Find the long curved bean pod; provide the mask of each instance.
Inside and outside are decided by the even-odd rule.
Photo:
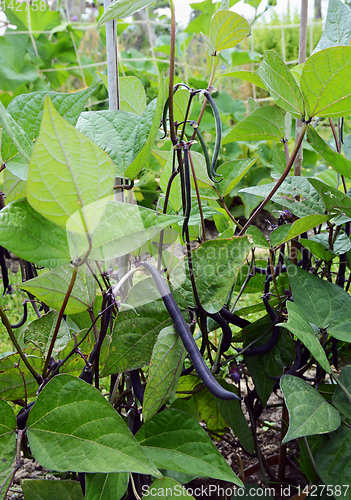
[[[137,370],[132,370],[129,372],[132,385],[134,393],[142,406],[143,404],[144,392],[144,388],[142,384],[141,383],[139,369],[135,369]]]
[[[207,313],[209,317],[210,317],[215,321],[216,321],[222,330],[222,334],[221,353],[222,353],[226,352],[229,348],[231,344],[232,338],[232,332],[226,320],[221,315],[217,313],[215,314]]]
[[[149,263],[144,261],[142,264],[151,274],[160,293],[166,308],[182,341],[197,372],[203,383],[212,394],[219,399],[225,400],[240,399],[237,395],[224,389],[213,376],[205,362],[199,350],[188,326],[188,325],[183,317],[167,284],[155,268]]]
[[[211,95],[208,91],[204,91],[204,95],[210,104],[215,119],[216,133],[216,140],[213,155],[211,169],[214,176],[219,177],[215,170],[216,165],[221,145],[222,129],[221,121],[218,109]]]
[[[20,327],[24,325],[27,320],[28,315],[27,306],[27,301],[26,301],[22,304],[23,306],[23,316],[21,320],[16,324],[12,325],[10,325],[12,329],[15,329]]]
[[[211,182],[219,183],[223,179],[217,180],[216,181],[213,177],[212,168],[206,143],[200,131],[196,122],[195,121],[191,123],[195,131],[203,152],[205,160],[208,177],[213,181]]]
[[[272,335],[269,341],[265,344],[261,346],[251,348],[246,350],[243,354],[244,356],[248,356],[259,355],[265,354],[271,351],[277,343],[279,339],[280,333],[280,327],[278,326],[274,326]],[[237,352],[241,353],[244,349],[240,348],[236,348]]]
[[[189,154],[189,148],[186,143],[184,146],[184,168],[185,188],[186,200],[185,215],[185,219],[183,225],[182,234],[183,240],[185,243],[185,237],[190,217],[191,209],[191,182],[190,177]]]
[[[228,310],[224,308],[222,308],[219,312],[222,317],[229,323],[239,327],[244,328],[250,325],[251,324],[249,321],[239,317],[232,313]]]

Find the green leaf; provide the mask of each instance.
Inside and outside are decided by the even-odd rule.
[[[140,79],[134,76],[128,76],[124,77],[120,77],[119,80],[120,104],[120,110],[134,113],[141,116],[146,107],[146,95],[145,90],[143,84]]]
[[[157,500],[165,500],[178,498],[181,500],[195,500],[193,496],[183,487],[181,483],[170,477],[162,477],[164,478],[159,478],[154,481],[144,495],[144,499],[149,495],[157,492]]]
[[[309,178],[308,180],[320,196],[324,204],[325,210],[330,212],[337,213],[344,213],[349,216],[351,215],[351,201],[350,197],[346,195],[337,189],[330,186],[314,178]]]
[[[31,44],[30,36],[26,34],[18,34],[14,35],[5,33],[0,38],[0,68],[1,90],[11,92],[23,84],[27,84],[33,82],[38,79],[39,75],[37,70],[30,60],[28,60],[27,50]]]
[[[183,364],[185,353],[183,344],[176,330],[171,326],[162,330],[159,334],[152,352],[149,369],[148,379],[144,395],[143,410],[143,419],[146,421],[153,417],[163,405],[168,403],[174,396],[178,383]]]
[[[209,437],[194,418],[187,414],[176,410],[168,409],[158,414],[142,426],[136,437],[150,459],[154,462],[157,467],[200,477],[209,477],[229,481],[241,486],[241,481],[237,478],[224,459],[219,453]]]
[[[259,228],[253,225],[250,225],[246,233],[246,234],[250,235],[251,238],[255,247],[263,248],[268,249],[266,248],[270,248],[270,245],[266,238]]]
[[[339,0],[329,0],[327,15],[323,32],[320,40],[317,46],[312,53],[320,52],[319,51],[330,47],[343,46],[347,46],[350,44],[351,32],[350,25],[351,27],[351,13],[350,8]]]
[[[346,419],[347,423],[351,425],[351,407],[350,402],[345,394],[337,384],[333,397],[332,401],[334,406],[343,414],[343,418]],[[351,366],[348,365],[343,367],[340,373],[339,378],[340,381],[349,392],[351,392]]]
[[[307,130],[307,139],[310,144],[327,162],[330,165],[338,172],[346,177],[351,178],[351,161],[341,154],[333,150],[326,141],[319,136],[312,126],[309,126]]]
[[[26,182],[25,182],[11,172],[6,168],[3,173],[3,190],[6,196],[6,202],[9,203],[26,197]]]
[[[46,219],[32,208],[26,200],[23,200],[12,203],[1,210],[0,215],[0,244],[20,257],[34,263],[39,266],[52,267],[57,267],[69,262],[71,258],[68,246],[66,231],[52,222]]]
[[[223,180],[218,184],[217,183],[217,188],[223,197],[230,193],[234,188],[241,180],[245,176],[249,170],[257,161],[259,157],[257,156],[253,158],[249,158],[234,160],[221,164],[217,170],[217,173],[223,176]]]
[[[285,330],[281,328],[279,340],[272,350],[267,353],[260,355],[244,356],[245,363],[253,380],[258,395],[263,405],[265,406],[276,382],[270,377],[278,377],[282,375],[285,367],[292,363],[295,357],[295,348],[292,340]],[[254,348],[266,344],[270,339],[272,335],[272,326],[270,321],[270,317],[266,315],[244,329],[246,335],[244,347],[246,347],[255,340]],[[262,337],[265,332],[267,333]]]
[[[49,271],[23,283],[17,286],[21,289],[28,291],[49,306],[58,311],[61,307],[69,285],[72,275],[73,266],[67,265]],[[89,309],[93,305],[95,298],[95,281],[90,273],[84,274],[84,270],[78,273],[75,284],[65,309],[65,314],[74,314]]]
[[[233,400],[225,401],[217,399],[215,400],[223,417],[229,426],[233,431],[234,435],[239,439],[241,446],[243,446],[247,452],[254,453],[255,448],[252,434],[246,420],[239,400]],[[219,382],[226,390],[231,391],[238,395],[239,395],[238,390],[233,384],[229,384],[223,380],[219,380]]]
[[[174,95],[173,99],[174,103],[173,105],[174,107],[174,121],[177,121],[179,123],[183,122],[185,117],[186,112],[188,105],[190,94],[188,90],[183,88],[180,88]],[[190,116],[192,105],[189,111],[189,116]]]
[[[351,242],[348,236],[344,233],[339,234],[336,239],[333,245],[333,249],[330,249],[329,242],[329,235],[326,233],[322,233],[314,236],[307,240],[303,239],[300,240],[302,245],[306,248],[310,249],[312,253],[325,260],[328,262],[332,261],[336,256],[341,255],[347,252],[351,249]]]
[[[58,500],[84,500],[84,496],[79,482],[68,480],[50,480],[44,479],[38,480],[24,479],[21,485],[25,500],[46,500],[50,498],[54,498]]]
[[[129,310],[120,312],[114,322],[111,342],[109,346],[105,364],[102,371],[101,376],[105,376],[122,371],[137,369],[149,363],[155,342],[160,331],[165,328],[171,326],[172,322],[166,309],[162,301],[159,300],[159,295],[151,277],[146,280],[143,280],[134,286],[131,290],[128,297],[128,303],[134,306],[136,310]],[[175,295],[176,300],[182,309],[184,306],[180,303],[179,296],[176,292]],[[139,294],[145,302],[140,305],[138,304],[138,300]]]
[[[257,71],[258,74],[261,78],[277,105],[289,112],[295,117],[300,118],[305,115],[304,108],[304,101],[300,90],[294,78],[282,58],[273,50],[269,50],[265,52],[263,61]]]
[[[55,108],[62,117],[74,127],[84,106],[86,101],[97,88],[97,84],[85,89],[80,91],[68,93],[48,92],[43,91],[19,95],[12,100],[7,109],[18,125],[28,134],[30,141],[35,141],[38,137],[44,109],[45,98],[49,96]],[[3,159],[7,161],[17,153],[17,149],[13,143],[9,135],[5,132],[3,135],[1,151]],[[13,172],[17,175],[19,173]]]
[[[129,477],[128,473],[123,472],[119,473],[114,473],[104,474],[100,473],[92,474],[86,474],[86,493],[85,500],[120,500],[123,496],[127,489]]]
[[[137,11],[142,9],[147,6],[151,4],[155,0],[116,0],[111,3],[99,20],[96,27],[100,27],[104,22],[113,20],[121,18],[125,18],[133,14]]]
[[[280,384],[289,413],[289,428],[282,442],[283,444],[299,437],[319,434],[323,434],[334,431],[340,426],[341,422],[338,411],[326,402],[325,398],[307,383],[303,380],[297,377],[289,375],[284,375],[281,380]]]
[[[35,396],[38,388],[38,384],[23,362],[18,354],[8,353],[7,356],[5,352],[4,356],[0,360],[0,397],[9,401],[13,401],[27,397]],[[44,362],[39,351],[32,348],[25,348],[24,352],[32,366],[39,374],[42,371]]]
[[[107,153],[116,165],[117,174],[121,175],[133,161],[134,157],[134,142],[140,120],[140,116],[124,111],[111,111],[106,110],[102,111],[84,112],[80,116],[77,125],[77,129]]]
[[[298,217],[303,217],[307,215],[314,215],[316,214],[325,215],[325,208],[316,189],[312,187],[308,179],[303,177],[290,177],[285,180],[279,188],[277,192],[272,198],[274,202],[278,203],[291,211],[295,215]],[[244,192],[265,198],[271,191],[276,184],[276,182],[272,183],[249,188],[244,188],[239,191],[239,193]],[[298,195],[302,196],[302,201],[298,202],[295,200]]]
[[[223,145],[234,141],[250,141],[267,140],[272,139],[277,141],[281,140],[285,137],[284,124],[284,117],[278,108],[273,106],[264,106],[255,110],[235,126],[223,139],[222,143]]]
[[[297,236],[325,222],[330,219],[331,215],[308,215],[296,221],[292,224],[287,224],[279,227],[274,230],[271,234],[270,241],[273,247],[278,246],[283,243],[291,240]],[[284,234],[285,230],[288,233]],[[282,232],[279,236],[280,230]]]
[[[175,215],[167,215],[141,206],[115,201],[110,201],[106,198],[90,205],[85,209],[85,220],[88,226],[93,230],[91,234],[91,250],[89,256],[91,260],[107,261],[126,254],[135,250],[154,237],[163,229],[182,220],[182,217]],[[89,250],[88,242],[81,224],[80,213],[76,213],[67,223],[69,243],[72,259],[82,256]]]
[[[34,209],[56,224],[65,227],[69,217],[79,210],[82,210],[82,216],[85,220],[84,208],[88,205],[111,194],[115,173],[115,169],[110,157],[90,140],[63,119],[55,109],[49,97],[45,101],[45,107],[39,137],[36,142],[29,167],[27,185],[27,199]],[[84,220],[88,233],[90,228]],[[94,163],[94,169],[90,168]]]
[[[233,48],[250,35],[251,32],[249,23],[244,18],[233,12],[228,10],[220,10],[212,17],[211,22],[209,36],[211,42],[214,48],[216,53],[224,49]]]
[[[157,136],[163,111],[167,90],[166,83],[163,72],[160,77],[158,98],[152,101],[146,108],[140,118],[139,125],[136,132],[134,148],[134,157],[133,161],[125,171],[125,176],[132,180],[137,176],[144,166],[150,153]],[[129,5],[129,0],[127,0]]]
[[[306,60],[301,78],[301,88],[306,104],[306,111],[309,118],[315,116],[335,118],[345,116],[351,113],[351,47],[336,47],[326,49],[316,53]]]
[[[47,31],[60,24],[60,13],[51,9],[48,5],[38,4],[19,4],[6,0],[3,5],[4,7],[4,11],[9,21],[16,26],[19,31],[31,31],[34,39],[39,37],[42,31]]]
[[[331,372],[331,368],[323,348],[315,334],[313,329],[302,310],[299,309],[295,302],[287,301],[288,314],[289,314],[287,323],[281,323],[280,326],[283,326],[296,336],[307,348],[315,359],[326,372],[330,374]]]
[[[242,237],[234,237],[230,239],[213,240],[204,242],[202,245],[194,249],[192,254],[194,274],[200,302],[206,311],[212,313],[218,312],[224,305],[228,291],[234,282],[239,271],[244,263],[251,248],[251,244],[246,236]]]
[[[0,463],[0,472],[2,472],[9,468],[12,464],[15,456],[16,450],[16,436],[15,432],[17,425],[16,418],[12,409],[8,403],[2,399],[0,399],[0,454],[1,458]]]
[[[320,449],[317,453],[316,458],[316,464],[317,470],[324,484],[332,486],[332,490],[336,492],[337,488],[341,486],[340,490],[343,497],[347,500],[351,499],[350,489],[348,487],[351,483],[351,472],[350,463],[351,457],[350,453],[351,447],[351,430],[345,426],[341,426],[337,431],[329,436],[330,438]],[[334,498],[338,496],[334,493]]]
[[[223,416],[217,404],[217,399],[210,393],[206,387],[203,387],[199,392],[195,392],[193,396],[196,408],[199,414],[201,419],[206,423],[206,427],[209,431],[213,431],[220,436],[222,436],[226,433],[228,429],[228,425]],[[198,379],[200,385],[202,384],[201,379]]]
[[[12,117],[0,101],[0,118],[3,126],[18,150],[22,155],[26,162],[29,162],[32,153],[33,147],[27,132],[25,132],[22,128]],[[6,158],[3,157],[3,160],[6,161]]]
[[[257,72],[257,71],[237,70],[236,71],[232,71],[227,73],[221,74],[222,77],[232,77],[245,80],[261,88],[266,89],[266,87],[261,78]]]
[[[46,356],[48,350],[50,345],[53,333],[55,329],[58,317],[58,313],[55,311],[51,311],[36,319],[30,323],[24,332],[24,344],[31,343]],[[54,348],[54,352],[57,353],[64,349],[66,345],[70,340],[71,336],[66,322],[62,320],[60,326]]]
[[[27,426],[27,433],[32,453],[38,462],[47,468],[62,472],[68,470],[78,472],[134,472],[156,476],[160,475],[153,463],[149,460],[124,423],[121,417],[95,388],[78,378],[63,374],[55,377],[44,387],[29,415]],[[51,449],[55,449],[54,455]]]
[[[308,311],[308,318],[309,322],[324,330],[337,339],[349,342],[351,337],[351,322],[350,318],[351,302],[351,298],[349,294],[337,285],[327,281],[322,280],[317,276],[309,273],[290,263],[288,265],[288,274],[295,304],[301,311]]]

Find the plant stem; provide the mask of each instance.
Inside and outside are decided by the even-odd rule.
[[[175,9],[173,0],[170,0],[171,18],[171,34],[170,57],[169,85],[169,112],[170,132],[171,140],[173,145],[177,143],[177,139],[174,124],[174,117],[173,94],[174,80],[175,62],[175,58],[176,28]]]
[[[340,143],[337,134],[337,132],[333,121],[330,117],[329,119],[329,123],[331,127],[333,134],[337,151],[340,155],[341,153]],[[345,194],[347,193],[347,190],[345,178],[342,174],[341,176]]]
[[[242,230],[242,226],[240,224],[233,216],[227,206],[222,196],[215,186],[212,186],[216,192],[217,196],[218,195],[220,202],[221,200],[222,205],[229,217],[240,230]]]
[[[305,122],[301,130],[300,134],[296,143],[293,151],[286,168],[277,183],[272,190],[251,216],[241,230],[238,236],[242,236],[253,220],[261,211],[274,195],[278,190],[281,185],[289,174],[301,145],[309,123]]]
[[[3,323],[8,333],[11,340],[22,360],[32,375],[39,385],[42,383],[42,379],[40,375],[36,372],[27,359],[25,354],[22,350],[12,329],[6,314],[0,304],[0,316]]]
[[[78,271],[78,267],[74,265],[70,283],[66,293],[61,307],[59,313],[55,328],[46,358],[44,368],[42,374],[43,377],[45,377],[47,371],[51,356],[60,326],[63,315],[68,301],[74,286],[76,279]]]

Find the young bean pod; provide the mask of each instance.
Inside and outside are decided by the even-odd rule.
[[[219,312],[222,317],[229,323],[239,327],[240,328],[244,328],[250,325],[251,324],[249,321],[239,317],[236,315],[230,312],[228,309],[222,308]]]
[[[213,181],[211,182],[219,183],[223,179],[217,180],[216,181],[213,177],[212,168],[206,143],[199,129],[196,121],[192,121],[190,124],[194,129],[197,137],[201,146],[202,150],[205,160],[208,177]]]
[[[190,176],[189,153],[189,147],[186,143],[184,146],[184,168],[185,190],[186,199],[185,214],[185,219],[183,225],[182,234],[183,240],[185,243],[185,237],[189,222],[191,210],[191,183]]]
[[[177,305],[173,296],[170,291],[168,286],[156,269],[149,263],[144,261],[142,264],[151,274],[160,293],[166,308],[182,341],[197,372],[203,383],[212,394],[219,399],[225,400],[240,399],[237,395],[224,389],[213,376],[205,362],[198,348],[191,332]]]
[[[211,95],[208,91],[204,91],[204,95],[210,104],[215,119],[216,133],[216,140],[213,155],[211,168],[213,176],[220,177],[215,170],[220,149],[221,143],[222,132],[222,128],[221,121],[218,109]]]
[[[209,317],[210,317],[216,321],[222,330],[222,332],[221,353],[225,352],[230,348],[232,339],[232,332],[227,322],[221,315],[217,313],[215,314],[207,313]]]
[[[280,335],[280,327],[278,326],[274,326],[272,335],[269,341],[265,344],[261,346],[251,348],[246,350],[243,354],[245,356],[249,356],[260,355],[265,354],[271,351],[277,343],[279,339]],[[241,353],[244,349],[240,348],[236,348],[237,352]]]
[[[144,388],[141,382],[140,377],[139,369],[135,369],[137,370],[132,370],[129,372],[132,385],[134,393],[142,406],[143,404],[144,392]]]

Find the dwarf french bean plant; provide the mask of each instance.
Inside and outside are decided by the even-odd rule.
[[[209,31],[203,35],[208,77],[208,89],[196,89],[175,80],[176,30],[173,1],[169,73],[160,73],[158,97],[146,105],[144,85],[135,76],[123,95],[118,111],[82,111],[96,85],[73,93],[37,92],[16,96],[6,109],[1,104],[3,189],[0,198],[0,259],[4,295],[12,292],[5,260],[11,253],[19,257],[22,281],[15,286],[26,292],[22,320],[11,325],[6,309],[0,307],[0,317],[14,348],[0,357],[0,496],[5,499],[24,457],[34,458],[60,480],[25,480],[22,484],[25,499],[138,499],[156,490],[158,498],[189,498],[181,486],[198,477],[227,481],[242,489],[248,478],[242,469],[238,478],[213,444],[230,429],[233,441],[258,460],[265,487],[277,488],[289,484],[287,443],[298,439],[301,461],[294,465],[302,480],[290,490],[291,496],[310,492],[351,499],[351,366],[339,367],[340,346],[351,341],[351,248],[350,235],[351,135],[347,135],[351,105],[351,10],[339,0],[330,0],[326,26],[317,48],[304,64],[290,69],[275,51],[267,51],[257,71],[228,73],[227,78],[241,77],[268,91],[273,103],[261,107],[251,98],[247,116],[231,129],[218,111],[215,97],[221,53],[250,37],[250,26],[244,18],[222,7],[213,15]],[[227,207],[228,195],[257,161],[259,156],[222,162],[221,146],[242,141],[274,141],[270,180],[242,191],[264,199],[242,227]],[[256,427],[273,391],[279,396],[282,414],[280,447],[269,464],[258,445]],[[136,205],[131,194],[151,153],[160,162],[160,196],[155,211]],[[291,175],[296,156],[302,146],[314,150],[329,167],[319,175]],[[128,16],[151,2],[115,0],[98,23]],[[279,213],[277,225],[272,223],[268,240],[255,224],[255,218],[269,201],[275,202]],[[207,239],[205,220],[212,217],[221,232],[216,239]],[[210,137],[203,125],[203,115],[214,124],[215,138]],[[241,298],[259,291],[261,297],[242,307]],[[291,123],[296,123],[296,142],[291,137]],[[135,113],[122,109],[131,102]],[[28,321],[29,309],[37,318]],[[334,145],[323,139],[332,135]]]

